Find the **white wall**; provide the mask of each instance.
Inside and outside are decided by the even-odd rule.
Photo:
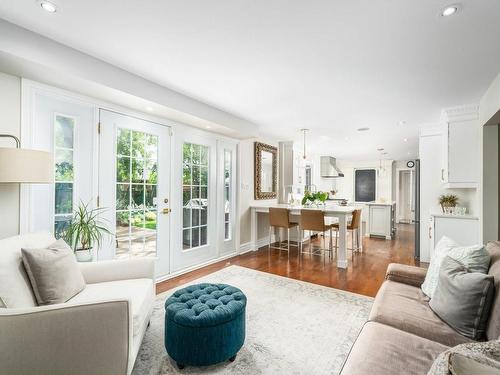
[[[21,97],[21,78],[5,74],[0,72],[0,133],[14,135],[20,137]],[[19,234],[19,185],[15,184],[0,184],[0,239]],[[10,139],[0,138],[0,147],[15,147],[14,140]]]
[[[251,235],[250,231],[251,225],[251,221],[250,206],[255,203],[264,201],[254,199],[254,142],[260,142],[269,144],[277,147],[278,143],[270,140],[253,138],[248,140],[241,141],[239,145],[239,158],[240,180],[239,202],[240,218],[240,242],[243,246],[251,240]],[[264,239],[268,234],[268,227],[267,215],[260,215],[258,222],[259,224],[257,235],[257,239]],[[265,200],[265,202],[277,202],[277,198],[272,200]],[[278,180],[278,187],[280,185]]]
[[[490,125],[484,127],[483,132],[483,182],[482,186],[483,190],[483,242],[485,242],[499,239],[499,125]]]

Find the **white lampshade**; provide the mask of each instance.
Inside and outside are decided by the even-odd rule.
[[[0,148],[0,183],[38,183],[45,184],[54,182],[54,163],[52,154],[48,152],[28,149],[14,148]]]

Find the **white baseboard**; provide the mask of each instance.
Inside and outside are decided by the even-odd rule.
[[[178,276],[204,267],[224,260],[235,256],[239,254],[236,252],[232,252],[234,253],[227,254],[218,258],[196,265],[185,268],[167,275],[161,276],[156,278],[156,283],[171,279]]]
[[[240,244],[239,253],[239,254],[243,254],[247,252],[252,251],[252,249],[251,242],[248,242]]]

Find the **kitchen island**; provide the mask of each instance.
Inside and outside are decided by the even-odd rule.
[[[384,237],[389,240],[392,239],[395,233],[395,212],[396,202],[374,202],[368,202],[364,203],[368,206],[368,227],[367,236]]]
[[[300,216],[301,209],[310,209],[321,210],[325,212],[325,216],[338,218],[339,222],[339,237],[338,244],[337,267],[342,268],[347,268],[347,227],[348,217],[351,216],[356,207],[352,206],[344,206],[327,204],[324,208],[296,207],[285,204],[269,203],[257,203],[251,206],[251,250],[258,250],[258,226],[259,214],[268,214],[270,207],[286,208],[290,209],[291,215]],[[362,244],[361,231],[358,231],[358,242],[360,245],[360,251],[362,251]]]

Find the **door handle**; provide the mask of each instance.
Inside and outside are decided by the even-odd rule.
[[[428,232],[429,238],[430,239],[432,239],[432,227],[427,228],[429,229],[429,234]]]
[[[169,214],[171,211],[171,209],[169,208],[165,208],[162,210],[162,214]]]

